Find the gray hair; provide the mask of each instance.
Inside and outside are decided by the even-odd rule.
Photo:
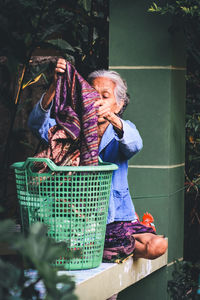
[[[121,78],[121,77],[118,73],[114,71],[104,70],[98,70],[89,74],[88,79],[89,83],[92,83],[94,79],[98,78],[99,77],[104,77],[108,78],[113,81],[116,85],[115,87],[114,94],[116,98],[117,103],[120,105],[123,100],[123,104],[124,103],[122,108],[118,114],[120,117],[129,103],[129,96],[127,93],[127,85],[125,80]]]

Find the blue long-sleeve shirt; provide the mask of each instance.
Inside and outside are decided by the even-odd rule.
[[[110,223],[116,221],[128,221],[136,219],[134,206],[129,192],[127,175],[128,171],[128,160],[134,155],[142,149],[142,140],[138,131],[133,123],[129,121],[125,121],[121,119],[123,126],[123,137],[119,138],[111,123],[107,128],[102,137],[99,148],[99,155],[103,161],[114,163],[118,165],[118,169],[113,172],[109,204],[107,223]],[[42,98],[36,105],[29,116],[28,125],[35,135],[48,142],[48,130],[57,123],[56,121],[50,117],[51,106],[47,111],[43,109],[41,104]]]

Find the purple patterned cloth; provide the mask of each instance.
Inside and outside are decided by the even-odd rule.
[[[105,244],[104,246],[103,261],[110,262],[114,262],[117,260],[122,260],[133,253],[135,249],[135,239],[133,236],[134,234],[151,233],[155,234],[155,232],[151,227],[147,227],[142,224],[137,220],[133,220],[135,221],[119,221],[108,224],[106,229]]]
[[[48,134],[48,139],[49,143],[48,147],[35,156],[38,157],[44,157],[49,158],[58,165],[98,165],[98,129],[97,125],[98,119],[96,109],[94,106],[95,101],[100,99],[100,97],[96,90],[89,85],[81,76],[71,64],[67,62],[66,67],[66,71],[63,75],[58,76],[55,99],[54,104],[51,110],[51,116],[55,119],[57,124],[49,129]],[[45,164],[37,163],[37,166],[40,170],[40,172],[44,172],[47,167]]]

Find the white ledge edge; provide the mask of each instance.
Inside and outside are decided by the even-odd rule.
[[[79,300],[104,300],[110,297],[114,294],[119,292],[131,285],[146,277],[157,270],[167,265],[167,259],[168,255],[167,252],[165,254],[158,258],[154,260],[140,259],[134,260],[131,256],[128,260],[121,264],[106,263],[102,263],[99,267],[95,269],[75,271],[69,271],[66,273],[75,276],[76,286],[75,294],[79,297]]]

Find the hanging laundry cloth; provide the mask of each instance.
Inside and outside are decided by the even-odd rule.
[[[57,124],[49,129],[48,134],[48,141],[49,139],[48,147],[35,156],[38,157],[44,157],[49,158],[56,164],[61,166],[68,165],[98,165],[98,140],[97,123],[98,119],[96,109],[94,106],[95,101],[99,100],[100,97],[96,90],[89,85],[69,62],[66,63],[66,72],[58,77],[55,96],[54,103],[51,109],[51,117],[55,118]],[[46,171],[47,167],[44,163],[37,163],[37,167],[41,173]]]

